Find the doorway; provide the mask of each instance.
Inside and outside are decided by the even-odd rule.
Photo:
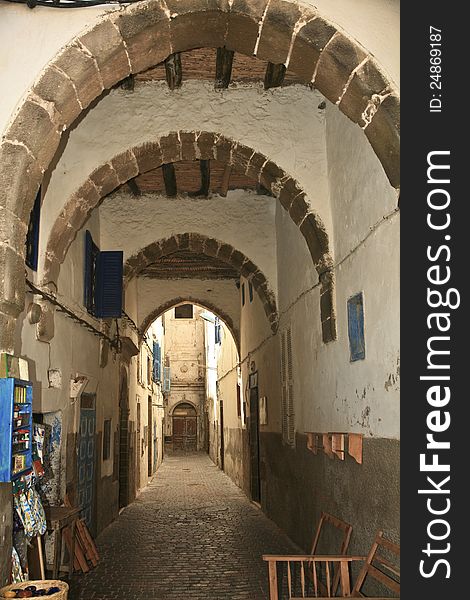
[[[147,438],[147,443],[148,447],[147,451],[148,459],[148,477],[152,476],[154,470],[153,467],[154,460],[153,451],[155,451],[155,443],[153,437],[153,416],[152,401],[152,397],[148,395],[148,415]]]
[[[260,466],[259,430],[259,399],[257,379],[257,373],[250,374],[250,396],[249,434],[250,446],[250,467],[251,479],[250,483],[251,497],[254,502],[261,503]]]
[[[190,403],[182,403],[177,405],[173,411],[173,450],[192,451],[197,451],[197,414],[195,409]]]
[[[120,399],[120,416],[119,439],[119,509],[127,506],[129,502],[129,420],[128,393],[127,374],[124,370],[121,376]]]
[[[224,456],[225,452],[224,443],[224,409],[223,402],[221,399],[219,404],[220,408],[219,422],[220,434],[220,467],[223,472],[224,470]]]
[[[78,500],[82,515],[85,520],[88,527],[94,532],[94,524],[95,468],[96,439],[95,437],[96,425],[96,414],[95,410],[96,400],[96,394],[82,393],[80,401],[80,418],[79,441],[78,464]]]

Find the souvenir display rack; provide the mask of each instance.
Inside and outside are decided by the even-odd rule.
[[[31,474],[32,467],[32,384],[27,381],[9,377],[0,379],[0,482],[7,482],[11,481],[15,483],[26,475]]]

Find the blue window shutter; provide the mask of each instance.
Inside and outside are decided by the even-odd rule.
[[[26,238],[26,257],[25,262],[31,269],[37,271],[38,259],[39,232],[40,222],[41,194],[41,187],[40,187],[36,196],[32,211],[31,212],[29,225]]]
[[[365,358],[364,318],[363,293],[359,293],[348,300],[348,330],[350,350],[350,360],[355,361],[360,360]]]
[[[153,344],[153,375],[154,381],[161,381],[161,348],[159,343],[154,341]]]
[[[94,243],[90,232],[87,230],[85,233],[84,269],[85,267],[84,280],[84,304],[90,314],[94,314],[95,310],[95,291],[96,269],[97,258],[99,254],[99,249]]]
[[[123,251],[103,251],[98,253],[96,268],[95,311],[95,316],[99,318],[120,318],[122,314],[123,274]]]

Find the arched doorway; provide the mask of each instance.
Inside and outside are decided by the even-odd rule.
[[[172,419],[173,431],[173,450],[184,451],[197,451],[197,413],[195,408],[191,404],[183,402],[177,405],[173,411]]]

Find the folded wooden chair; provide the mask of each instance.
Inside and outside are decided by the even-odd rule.
[[[368,597],[361,591],[369,577],[376,580],[382,586],[395,595],[390,597],[399,597],[400,590],[399,575],[399,567],[378,552],[386,552],[398,559],[400,551],[398,546],[383,537],[383,533],[379,531],[366,558],[358,556],[336,555],[313,555],[279,556],[264,555],[263,560],[268,561],[270,600],[281,600],[285,598],[292,600],[302,600],[306,598],[333,598]],[[365,562],[351,591],[349,567],[351,563],[360,560]],[[286,566],[287,576],[287,595],[280,594],[278,576],[278,566]],[[332,567],[337,569],[339,576],[339,588],[340,596],[336,596],[338,589],[333,589]],[[318,569],[324,569],[326,576],[326,584],[324,588],[319,585]],[[376,600],[384,600],[383,596],[368,596]]]

